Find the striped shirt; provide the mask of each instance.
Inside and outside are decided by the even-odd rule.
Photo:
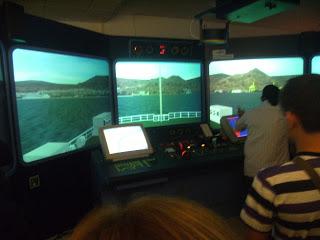
[[[270,167],[259,172],[254,181],[246,199],[246,201],[240,215],[241,219],[250,227],[255,230],[261,232],[272,232],[273,239],[280,240],[286,239],[291,240],[305,239],[310,240],[320,239],[320,193],[311,180],[307,173],[292,162],[288,162],[279,166]],[[320,158],[308,156],[301,156],[301,158],[308,162],[316,171],[320,176]]]
[[[245,143],[244,152],[245,156],[244,167],[244,175],[250,177],[254,177],[260,169],[284,163],[289,159],[287,127],[284,115],[278,106],[272,106],[266,99],[260,106],[250,111],[245,112],[238,121],[236,125],[237,130],[238,129],[248,128],[248,136]]]

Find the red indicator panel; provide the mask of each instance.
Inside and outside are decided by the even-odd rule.
[[[159,47],[160,51],[159,52],[160,55],[166,55],[167,51],[167,49],[166,45],[162,44],[160,44]]]
[[[173,41],[160,41],[154,40],[156,41],[142,40],[131,40],[129,48],[129,53],[131,57],[142,57],[140,58],[146,57],[155,58],[159,57],[164,58],[181,58],[192,57],[192,53],[193,43],[189,42]]]

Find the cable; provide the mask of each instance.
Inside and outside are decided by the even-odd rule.
[[[189,32],[191,37],[196,40],[199,40],[199,37],[195,36],[192,31],[192,28],[194,21],[197,19],[193,18],[192,18],[190,23],[189,26]],[[201,32],[201,29],[200,30]]]

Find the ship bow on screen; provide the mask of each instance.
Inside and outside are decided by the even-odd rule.
[[[17,115],[17,124],[20,146],[21,157],[24,162],[29,163],[52,157],[97,144],[99,144],[98,135],[98,129],[106,124],[111,122],[111,112],[109,82],[108,62],[104,59],[85,56],[79,56],[63,53],[64,54],[41,50],[21,49],[17,48],[12,51],[12,59],[14,74]]]

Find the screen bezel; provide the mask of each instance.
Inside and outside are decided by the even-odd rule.
[[[12,114],[12,109],[11,98],[10,83],[8,69],[8,63],[7,61],[5,48],[1,40],[0,42],[0,47],[1,55],[0,53],[1,60],[1,64],[3,81],[5,96],[4,95],[5,105],[7,114],[8,115],[3,118],[7,121],[9,127],[8,132],[9,135],[7,140],[8,148],[12,157],[12,161],[7,164],[9,165],[1,165],[0,167],[7,176],[11,176],[15,172],[17,164],[17,159],[15,153],[17,148],[15,143],[14,130],[13,132],[14,127]]]
[[[207,103],[207,107],[206,111],[207,115],[207,121],[209,125],[215,132],[220,130],[221,128],[221,124],[220,127],[214,127],[211,125],[210,112],[211,99],[210,84],[210,64],[213,62],[227,61],[240,60],[246,60],[265,59],[272,59],[291,58],[300,58],[302,61],[303,71],[302,75],[306,73],[306,63],[307,61],[305,57],[297,55],[275,55],[269,56],[271,55],[265,56],[262,55],[258,56],[253,56],[251,55],[247,57],[242,56],[230,59],[220,59],[214,60],[216,59],[210,59],[206,65],[207,69],[207,89],[206,93],[208,97]]]
[[[196,63],[200,64],[200,106],[201,116],[199,121],[186,123],[177,124],[161,125],[157,126],[143,127],[146,128],[169,127],[182,126],[180,125],[191,124],[198,124],[202,123],[206,118],[207,120],[206,109],[206,99],[205,92],[206,94],[204,68],[205,64],[201,60],[179,59],[173,59],[167,58],[169,59],[159,58],[118,58],[114,60],[113,65],[113,76],[114,94],[114,98],[113,100],[115,108],[115,123],[118,125],[126,125],[124,124],[119,124],[119,113],[118,109],[119,107],[118,102],[117,85],[116,68],[116,64],[119,62],[150,62],[171,63],[169,62],[176,63]],[[139,122],[136,122],[132,124],[139,124]]]
[[[153,152],[153,148],[151,144],[147,133],[145,129],[142,124],[124,124],[118,125],[120,124],[116,125],[108,125],[99,129],[99,135],[101,146],[102,149],[106,160],[116,161],[123,160],[127,160],[142,157],[146,157],[152,154]],[[104,132],[105,129],[117,128],[120,128],[131,127],[131,126],[135,126],[140,127],[147,143],[148,148],[146,149],[130,151],[110,154],[108,146],[107,141]]]
[[[66,152],[34,160],[30,162],[25,162],[23,158],[21,142],[20,130],[18,112],[16,96],[16,86],[14,77],[14,73],[13,52],[17,49],[30,50],[35,51],[39,51],[48,53],[59,54],[78,57],[90,58],[104,60],[109,64],[105,67],[109,73],[107,84],[110,90],[109,100],[111,108],[110,110],[111,114],[111,122],[114,123],[113,98],[112,86],[111,77],[111,61],[107,58],[99,56],[85,54],[66,51],[61,51],[53,49],[47,48],[28,46],[18,44],[9,48],[8,55],[9,74],[10,90],[9,88],[10,95],[10,99],[12,111],[13,125],[13,132],[16,149],[15,153],[16,161],[20,163],[25,166],[30,166],[34,165],[55,159],[58,159],[64,156],[68,156],[78,152],[85,151],[99,147],[99,144],[94,144],[90,146],[85,146],[81,148]]]

